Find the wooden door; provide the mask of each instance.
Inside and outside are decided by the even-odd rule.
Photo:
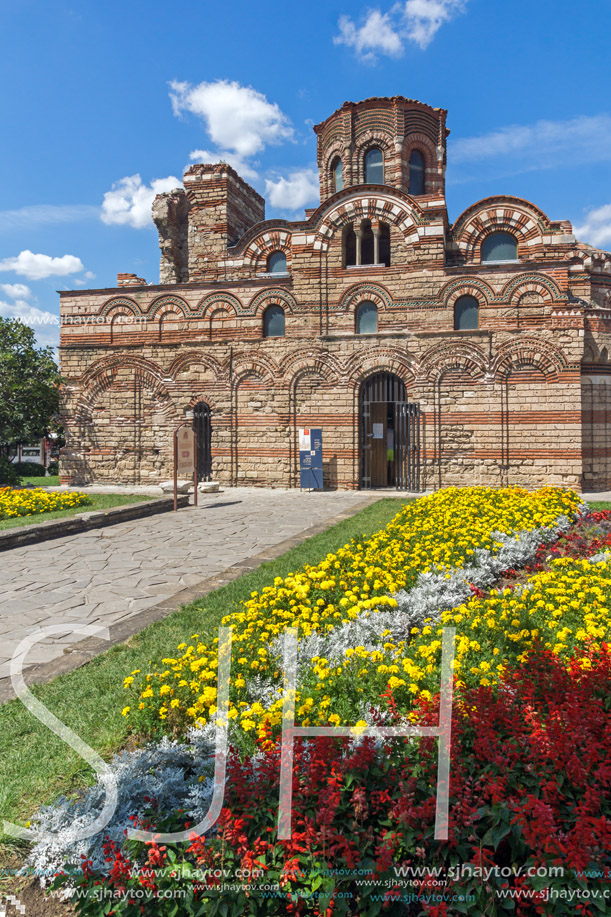
[[[387,448],[386,444],[387,430],[387,404],[383,402],[373,402],[371,406],[371,487],[387,487]]]

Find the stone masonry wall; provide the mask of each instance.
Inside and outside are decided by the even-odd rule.
[[[160,234],[161,284],[148,286],[139,278],[124,274],[117,289],[65,292],[61,297],[61,371],[65,380],[62,411],[67,440],[61,463],[62,481],[160,482],[172,476],[172,430],[203,400],[211,409],[213,476],[227,484],[298,486],[298,428],[322,426],[325,487],[360,487],[363,449],[359,399],[363,384],[373,373],[392,373],[405,383],[410,401],[421,406],[421,485],[426,488],[457,484],[557,484],[594,489],[611,487],[611,362],[611,255],[576,242],[568,221],[552,221],[528,200],[497,196],[475,203],[450,225],[444,197],[446,112],[402,97],[346,104],[317,128],[322,203],[301,221],[265,220],[265,201],[226,164],[190,166],[184,177],[185,188],[157,197],[152,212]],[[364,225],[390,233],[390,265],[347,265],[347,237]],[[482,262],[482,243],[493,232],[509,233],[516,240],[517,258],[513,262]],[[454,330],[455,305],[463,295],[475,298],[479,312],[476,330]],[[364,156],[373,145],[384,152],[384,185],[364,184]],[[409,157],[416,148],[425,158],[425,195],[409,194]],[[356,311],[364,301],[377,306],[377,333],[357,334]],[[285,312],[285,336],[264,338],[266,310],[273,306]],[[330,167],[337,155],[342,157],[345,187],[335,192]],[[286,272],[269,274],[270,254],[280,251],[286,256]]]

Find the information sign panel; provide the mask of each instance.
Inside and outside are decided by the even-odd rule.
[[[318,490],[323,490],[322,428],[305,428],[299,430],[300,466],[300,485],[301,489]]]
[[[177,510],[178,477],[192,478],[194,489],[194,505],[197,506],[198,499],[197,462],[197,441],[194,429],[188,422],[183,422],[175,428],[173,436],[174,468],[174,510]]]

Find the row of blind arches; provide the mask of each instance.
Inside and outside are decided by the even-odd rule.
[[[364,183],[369,184],[384,184],[384,156],[381,149],[375,147],[368,150],[365,155],[363,165]],[[425,194],[425,162],[423,154],[415,148],[410,154],[409,167],[409,193],[416,196]],[[342,157],[336,156],[331,163],[331,186],[334,193],[344,189]]]
[[[476,298],[470,295],[463,295],[454,303],[454,331],[478,330],[479,322],[479,304]],[[355,314],[355,334],[376,334],[378,330],[378,309],[373,301],[364,301],[358,304]],[[271,305],[265,310],[263,318],[263,337],[281,337],[285,335],[285,314],[283,308],[277,305]]]

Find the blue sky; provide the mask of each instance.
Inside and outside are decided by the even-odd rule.
[[[267,198],[267,215],[301,219],[304,207],[317,204],[313,126],[346,101],[397,93],[449,110],[447,201],[451,221],[473,202],[492,194],[512,194],[532,200],[554,219],[571,219],[583,240],[611,250],[611,82],[608,37],[609,0],[420,0],[363,4],[358,0],[311,0],[303,4],[267,0],[266,4],[236,0],[232,3],[143,0],[53,0],[0,2],[2,96],[0,110],[4,141],[0,146],[0,315],[21,317],[35,326],[41,343],[57,342],[58,289],[113,287],[117,272],[134,272],[151,282],[158,282],[158,241],[149,213],[153,192],[177,185],[190,161],[227,159]]]

